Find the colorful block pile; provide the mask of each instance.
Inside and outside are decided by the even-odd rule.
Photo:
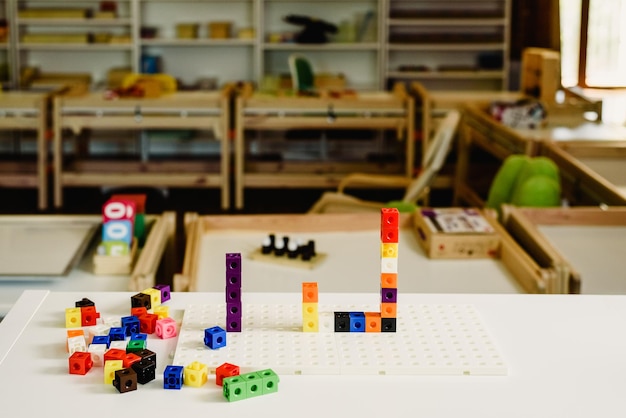
[[[69,354],[69,374],[86,375],[93,367],[103,367],[103,383],[111,384],[121,393],[137,390],[137,384],[145,384],[155,379],[156,369],[156,354],[147,348],[148,334],[156,334],[161,338],[169,338],[177,334],[176,321],[168,316],[168,309],[163,309],[160,302],[170,300],[170,289],[168,285],[158,285],[131,297],[131,314],[118,319],[103,321],[92,300],[85,298],[75,302],[75,308],[66,308],[65,317],[67,332],[66,348]],[[139,300],[148,306],[137,306]],[[87,327],[88,337],[81,327]],[[154,313],[154,309],[159,308],[159,314]],[[154,306],[153,312],[148,311]]]

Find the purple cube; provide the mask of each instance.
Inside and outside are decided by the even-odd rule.
[[[241,332],[242,328],[242,319],[241,315],[228,315],[227,313],[226,322],[226,331],[229,332]]]
[[[381,301],[384,303],[397,303],[397,288],[382,288],[381,291]]]
[[[171,293],[170,287],[169,285],[162,284],[158,284],[153,287],[161,292],[161,303],[168,301],[171,297],[170,293]]]

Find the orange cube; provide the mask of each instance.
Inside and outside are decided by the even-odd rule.
[[[381,288],[397,288],[397,273],[381,273]]]
[[[318,286],[316,282],[302,282],[302,302],[307,303],[318,302]]]
[[[378,312],[365,312],[365,332],[381,332],[381,314]]]
[[[395,303],[387,303],[383,302],[382,304],[381,302],[381,317],[384,318],[396,318],[397,316],[397,304]]]

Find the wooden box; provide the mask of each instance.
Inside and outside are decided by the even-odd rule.
[[[138,246],[137,240],[134,238],[130,251],[128,255],[113,255],[95,254],[93,258],[94,270],[94,274],[99,275],[123,275],[130,274],[134,267],[136,261]]]
[[[429,258],[450,259],[498,258],[501,240],[488,215],[476,209],[458,208],[448,208],[442,209],[424,208],[417,211],[414,216],[414,225],[416,229],[418,241],[427,254]]]
[[[626,288],[625,273],[624,250],[626,222],[626,206],[592,206],[533,208],[521,208],[506,204],[503,208],[503,224],[508,234],[518,242],[538,264],[553,271],[558,275],[549,284],[548,293],[581,294],[623,294]]]
[[[212,22],[208,24],[208,28],[209,38],[216,39],[227,39],[231,37],[232,23],[230,22]]]

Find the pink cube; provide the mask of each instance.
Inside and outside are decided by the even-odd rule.
[[[174,337],[177,335],[177,325],[175,320],[170,317],[160,319],[156,321],[156,332],[157,336],[163,339],[166,339]]]

